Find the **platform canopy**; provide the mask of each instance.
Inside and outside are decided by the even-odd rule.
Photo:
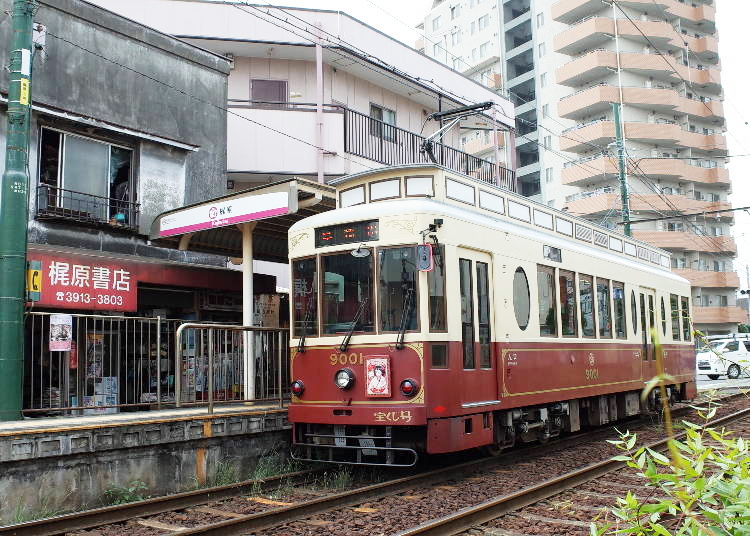
[[[336,204],[336,188],[304,179],[292,178],[256,187],[165,212],[156,217],[151,227],[150,240],[160,246],[239,258],[243,257],[242,233],[239,228],[244,224],[256,222],[252,234],[253,259],[288,263],[287,231],[294,223],[309,216],[334,209]]]

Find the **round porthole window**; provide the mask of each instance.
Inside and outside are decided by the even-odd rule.
[[[523,268],[519,267],[515,271],[513,283],[513,300],[515,316],[520,329],[525,330],[528,326],[530,314],[530,296],[528,280]]]

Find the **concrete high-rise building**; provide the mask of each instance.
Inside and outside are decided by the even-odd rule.
[[[618,176],[612,103],[621,104],[632,220],[662,219],[633,225],[633,235],[672,252],[673,269],[693,282],[694,327],[708,334],[732,332],[748,317],[735,301],[739,280],[733,266],[737,246],[730,235],[733,212],[710,213],[729,208],[730,178],[725,166],[727,154],[714,0],[617,0],[615,5],[596,0],[436,0],[424,21],[424,53],[493,87],[502,79],[502,89],[516,102],[518,180],[523,194],[610,228],[616,226],[622,214]]]

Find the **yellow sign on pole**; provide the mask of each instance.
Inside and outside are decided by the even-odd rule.
[[[20,81],[21,86],[20,87],[20,92],[19,103],[23,105],[29,105],[30,86],[29,79],[25,78],[21,78]]]

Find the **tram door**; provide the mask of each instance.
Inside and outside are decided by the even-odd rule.
[[[492,264],[490,255],[482,252],[464,249],[458,249],[458,266],[460,297],[460,351],[456,357],[462,369],[461,391],[463,404],[481,403],[496,399],[496,381],[494,373],[495,358],[492,337],[493,302],[492,297]]]
[[[642,349],[643,371],[644,375],[653,375],[655,356],[654,342],[652,339],[652,329],[655,329],[656,314],[655,313],[655,290],[642,287],[639,290],[639,302]]]

